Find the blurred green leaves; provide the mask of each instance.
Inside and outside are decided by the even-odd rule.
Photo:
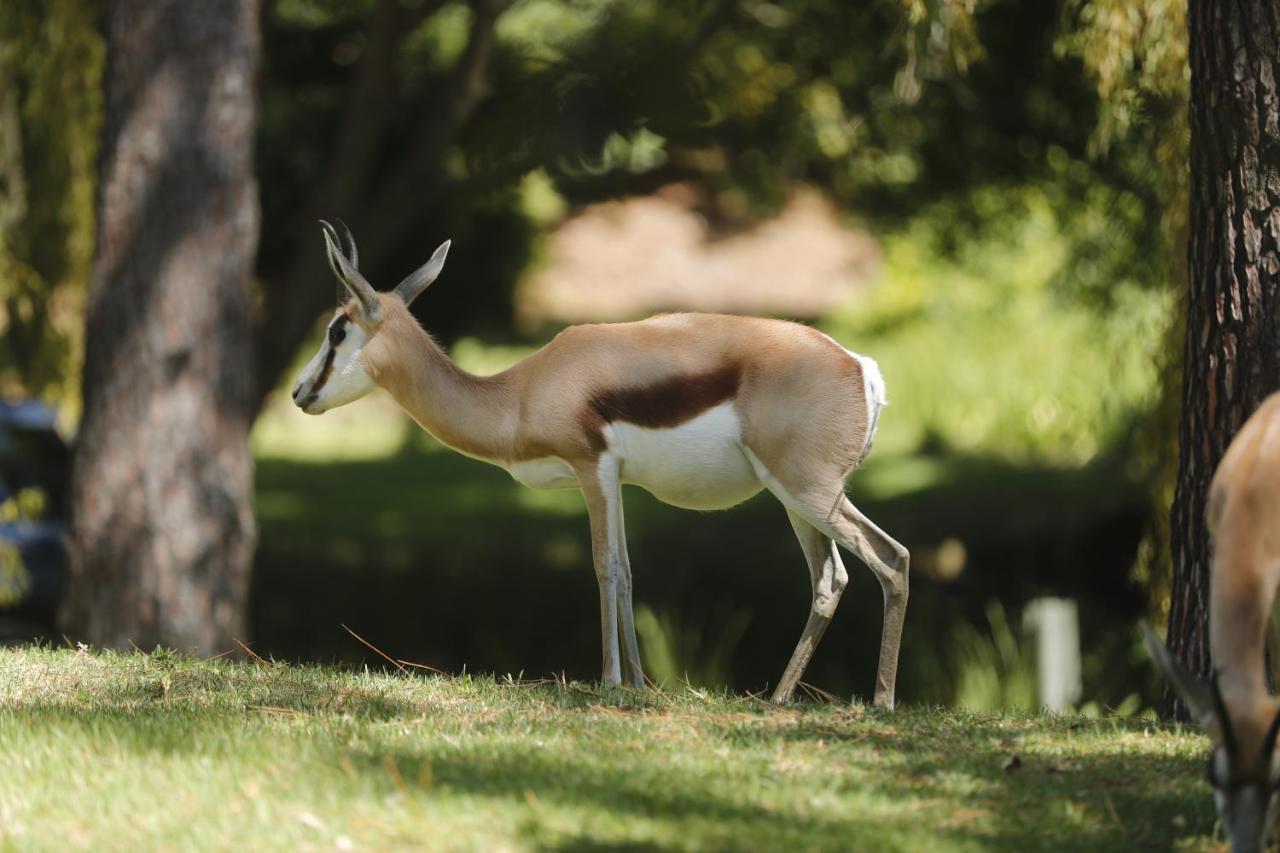
[[[99,84],[104,48],[96,28],[95,5],[87,0],[51,0],[45,3],[7,3],[0,7],[0,388],[17,386],[66,402],[76,399],[81,343],[80,310],[93,252],[94,198],[101,98]]]
[[[985,188],[966,202],[1000,225],[959,244],[950,244],[944,224],[954,204],[944,201],[886,240],[885,279],[870,297],[830,319],[824,327],[853,350],[875,356],[885,373],[890,400],[876,444],[876,454],[955,452],[988,455],[1014,462],[1076,466],[1128,445],[1134,427],[1154,408],[1159,390],[1157,357],[1173,307],[1172,293],[1146,287],[1139,280],[1114,281],[1108,291],[1109,305],[1104,311],[1056,284],[1068,269],[1078,265],[1080,211],[1063,213],[1041,186],[1005,189]]]

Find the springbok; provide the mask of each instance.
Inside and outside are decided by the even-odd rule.
[[[1269,692],[1264,646],[1270,633],[1273,669],[1280,658],[1279,636],[1271,617],[1280,577],[1280,395],[1269,396],[1232,440],[1212,480],[1207,506],[1207,520],[1213,541],[1209,597],[1210,650],[1214,671],[1209,683],[1198,679],[1146,628],[1146,643],[1155,663],[1175,688],[1211,739],[1212,749],[1207,771],[1219,815],[1234,851],[1261,851],[1277,817],[1280,770],[1275,748],[1280,727],[1280,699]]]
[[[473,376],[455,365],[413,317],[408,307],[441,273],[450,244],[448,240],[390,293],[377,293],[358,270],[357,246],[344,224],[342,240],[329,224],[321,221],[330,267],[351,298],[333,315],[325,339],[293,388],[292,399],[304,412],[317,415],[360,398],[376,386],[383,387],[420,426],[449,447],[506,469],[516,481],[535,489],[580,488],[589,516],[593,561],[599,587],[605,685],[621,685],[624,661],[631,687],[645,686],[632,616],[632,580],[625,541],[621,484],[638,484],[671,505],[702,510],[730,508],[766,488],[783,503],[809,566],[813,594],[807,624],[772,698],[780,703],[790,698],[836,608],[848,578],[833,541],[855,553],[878,578],[884,595],[884,617],[874,702],[892,709],[900,641],[908,595],[908,551],[859,512],[844,494],[844,480],[869,453],[886,392],[876,362],[846,350],[826,335],[803,325],[775,320],[704,314],[666,314],[638,322],[573,326],[508,370],[490,377]]]

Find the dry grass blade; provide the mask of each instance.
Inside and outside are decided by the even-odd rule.
[[[831,693],[815,686],[801,681],[799,685],[810,697],[818,701],[829,703],[839,702],[838,697]]]
[[[405,666],[366,640],[345,624],[340,623],[342,627],[356,639],[368,648],[372,650],[394,666],[401,672],[407,671]]]
[[[448,676],[451,674],[443,670],[430,665],[420,663],[402,659],[398,659],[394,662],[404,665],[403,666],[426,670],[444,676]]]
[[[266,665],[268,662],[251,649],[250,647],[238,639],[233,640],[241,651],[242,651],[250,658],[259,664]]]

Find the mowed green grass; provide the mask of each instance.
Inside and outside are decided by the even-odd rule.
[[[858,705],[809,701],[779,708],[759,699],[695,691],[637,692],[573,683],[510,683],[490,677],[442,677],[419,671],[385,674],[309,666],[45,649],[0,650],[0,849],[360,849],[1018,850],[1212,849],[1213,810],[1200,771],[1205,742],[1193,731],[1136,720],[978,714],[909,707],[888,714]]]

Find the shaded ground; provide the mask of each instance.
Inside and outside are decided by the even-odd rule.
[[[413,452],[381,460],[316,464],[263,460],[257,473],[261,542],[254,579],[252,624],[257,651],[297,660],[382,663],[340,628],[347,624],[394,655],[449,670],[595,677],[598,672],[598,604],[581,499],[575,492],[533,492],[515,484],[503,471],[453,454]],[[1106,465],[1082,471],[1019,468],[981,458],[892,458],[871,462],[850,481],[855,503],[913,550],[912,595],[904,644],[900,696],[917,702],[949,699],[945,682],[951,632],[958,621],[982,623],[988,600],[1002,601],[1014,619],[1023,602],[1039,594],[1069,595],[1080,600],[1088,652],[1107,663],[1106,672],[1086,671],[1086,695],[1114,702],[1143,686],[1150,670],[1139,655],[1130,660],[1130,629],[1141,609],[1141,596],[1128,577],[1146,510],[1143,489]],[[651,608],[680,634],[688,664],[718,655],[729,660],[728,683],[740,690],[762,690],[778,677],[800,633],[809,607],[809,581],[802,557],[781,507],[767,493],[726,513],[696,513],[665,507],[638,489],[627,489],[627,522],[638,604]],[[806,680],[841,695],[870,694],[879,640],[882,595],[874,579],[854,558],[846,558],[852,582]]]
[[[61,651],[4,649],[0,654],[0,846],[27,849],[298,849],[554,849],[1053,850],[1211,849],[1212,804],[1199,770],[1204,744],[1200,735],[1141,721],[983,715],[909,707],[887,714],[841,703],[778,708],[762,701],[689,690],[668,693],[603,691],[576,683],[502,684],[486,679],[356,673],[312,667]],[[1015,754],[1020,766],[1003,770]]]

